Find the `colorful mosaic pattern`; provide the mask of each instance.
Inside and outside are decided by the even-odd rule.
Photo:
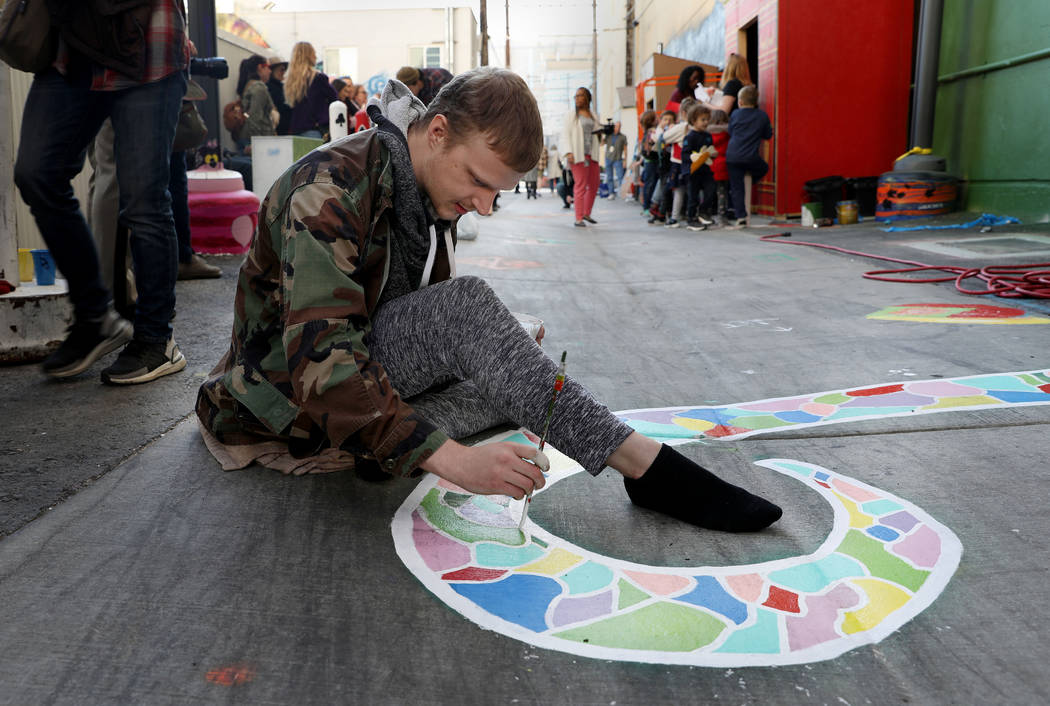
[[[938,323],[983,324],[1050,324],[1050,318],[1042,316],[1028,314],[1024,309],[980,304],[976,305],[966,305],[935,303],[920,303],[889,306],[868,315],[868,319]]]
[[[954,533],[908,501],[828,469],[791,459],[768,459],[757,464],[801,481],[824,497],[834,509],[833,529],[821,547],[812,554],[745,566],[713,567],[660,567],[628,562],[590,552],[529,523],[527,535],[516,530],[521,504],[508,498],[472,495],[433,476],[424,479],[399,510],[393,522],[394,545],[405,564],[437,597],[475,623],[534,645],[595,658],[705,666],[788,665],[832,658],[852,648],[881,640],[923,610],[940,594],[958,566],[963,548]],[[1050,403],[1050,370],[893,384],[727,406],[640,410],[618,413],[638,430],[672,445],[708,438],[734,439],[777,429],[919,413]],[[547,446],[552,468],[543,492],[582,469],[574,461]],[[518,431],[488,440],[536,441]]]

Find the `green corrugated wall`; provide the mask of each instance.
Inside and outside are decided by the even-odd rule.
[[[1027,222],[1050,222],[1050,0],[945,0],[939,63],[933,151],[948,158],[948,170],[967,180],[965,207],[969,210],[1016,216]],[[952,74],[975,69],[976,74],[953,79]]]

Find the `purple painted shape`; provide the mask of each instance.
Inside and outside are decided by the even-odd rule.
[[[890,551],[909,560],[916,566],[922,568],[932,568],[936,563],[941,553],[941,543],[940,538],[933,530],[926,526],[922,526],[904,539],[890,546]]]
[[[468,547],[446,537],[435,530],[426,522],[417,510],[412,513],[413,521],[413,541],[420,556],[429,568],[433,571],[444,571],[469,564],[471,560],[471,553]]]
[[[835,626],[841,610],[851,608],[860,604],[861,597],[855,590],[844,583],[838,583],[834,588],[819,596],[807,596],[805,601],[807,610],[806,615],[799,617],[789,617],[785,618],[789,647],[791,651],[800,650],[841,637]]]
[[[553,627],[558,627],[587,620],[606,615],[612,612],[613,596],[613,591],[609,590],[592,596],[576,598],[563,598],[554,609],[550,622]]]
[[[800,408],[800,406],[813,400],[814,396],[810,395],[808,396],[766,401],[755,403],[742,404],[732,405],[736,408],[751,411],[759,411],[778,412],[796,410]]]
[[[469,502],[467,502],[458,508],[458,513],[466,519],[477,524],[492,527],[516,527],[518,523],[507,511],[497,514],[489,512]]]
[[[900,511],[890,515],[880,518],[880,522],[885,525],[898,529],[907,533],[920,521],[907,511]]]
[[[928,395],[940,398],[941,397],[967,396],[979,394],[983,394],[984,390],[971,386],[948,381],[920,381],[905,383],[906,390],[910,392],[922,395]]]
[[[928,405],[937,401],[934,397],[919,395],[904,391],[885,394],[858,397],[841,405],[843,407],[888,407]]]
[[[621,417],[626,419],[665,424],[672,424],[674,416],[677,412],[668,410],[650,410],[652,411],[632,412]]]

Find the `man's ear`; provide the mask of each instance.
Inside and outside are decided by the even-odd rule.
[[[432,118],[427,128],[427,132],[428,144],[434,148],[440,148],[447,144],[450,136],[449,125],[448,121],[445,115],[439,113]]]

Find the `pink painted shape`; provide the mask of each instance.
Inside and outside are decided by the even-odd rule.
[[[970,386],[948,381],[922,381],[906,384],[907,391],[917,394],[938,397],[967,396],[979,394],[983,394],[984,390]]]
[[[438,486],[446,489],[455,492],[463,494],[470,494],[469,492],[451,482],[444,479],[439,479],[437,483]]]
[[[835,627],[840,611],[860,605],[861,597],[856,591],[844,583],[840,583],[824,594],[817,596],[806,596],[807,615],[799,617],[789,616],[785,619],[789,647],[791,651],[800,650],[841,637]]]
[[[783,399],[736,405],[732,405],[736,408],[752,411],[766,411],[773,412],[797,410],[801,405],[812,401],[812,396],[800,397]]]
[[[834,405],[823,403],[810,402],[801,406],[799,410],[821,417],[829,415],[837,411],[838,407]]]
[[[762,577],[758,574],[747,574],[726,577],[726,582],[733,593],[742,600],[746,602],[757,602],[761,595],[764,584]]]
[[[890,546],[890,551],[909,560],[916,566],[922,568],[933,568],[941,554],[941,543],[940,538],[933,530],[926,526],[922,526],[902,540]]]
[[[872,500],[876,500],[881,498],[881,496],[856,486],[840,479],[833,479],[832,483],[834,487],[848,497],[859,502],[866,502]]]
[[[646,591],[658,595],[669,595],[677,592],[689,586],[691,582],[689,578],[675,575],[653,574],[634,571],[624,571],[624,574]]]
[[[433,571],[444,571],[469,564],[471,557],[470,549],[466,546],[448,538],[433,529],[421,516],[417,509],[413,514],[413,541],[420,556],[429,568]]]

